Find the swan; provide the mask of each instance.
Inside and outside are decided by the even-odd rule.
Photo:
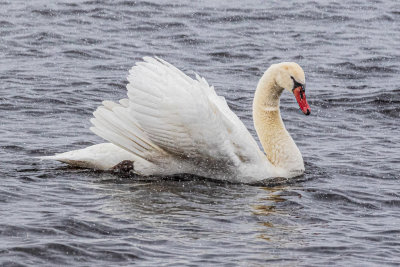
[[[163,176],[179,174],[189,174],[221,180],[243,183],[252,183],[274,177],[291,178],[303,174],[305,168],[301,153],[285,127],[280,114],[279,104],[281,94],[285,89],[294,94],[301,110],[306,115],[310,115],[310,108],[306,100],[304,70],[295,62],[285,62],[271,65],[262,76],[258,83],[253,100],[253,121],[258,136],[265,153],[261,151],[257,143],[240,119],[231,111],[223,97],[217,95],[213,86],[209,85],[205,79],[196,74],[196,79],[191,78],[171,64],[157,57],[145,57],[142,62],[138,62],[129,72],[127,90],[128,98],[122,99],[117,103],[104,100],[93,114],[91,131],[110,142],[95,145],[81,149],[42,158],[55,160],[75,166],[103,170],[117,170],[130,171],[142,176]]]

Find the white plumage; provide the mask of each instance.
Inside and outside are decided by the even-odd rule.
[[[280,166],[275,166],[270,163],[240,119],[230,110],[224,98],[217,95],[213,87],[209,85],[205,79],[197,75],[195,80],[189,77],[172,65],[159,58],[144,57],[144,62],[137,63],[129,72],[127,90],[128,99],[122,99],[117,103],[106,101],[93,113],[95,118],[91,119],[93,125],[91,129],[94,133],[112,143],[101,144],[80,150],[68,152],[51,157],[47,157],[74,165],[105,170],[109,169],[123,160],[134,161],[134,172],[141,175],[168,175],[186,173],[222,180],[237,182],[254,182],[271,177],[282,176],[289,177],[294,175]]]

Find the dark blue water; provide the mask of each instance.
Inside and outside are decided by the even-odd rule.
[[[190,265],[229,266],[369,266],[398,265],[400,261],[400,49],[400,4],[396,1],[248,1],[170,1],[63,1],[0,1],[0,266],[36,266],[40,265],[103,266],[117,265],[162,266]],[[285,61],[295,61],[303,67],[307,77],[307,97],[312,110],[311,116],[302,116],[292,95],[284,94],[281,103],[282,115],[286,125],[303,154],[306,165],[306,174],[297,180],[278,182],[264,187],[235,184],[223,184],[203,179],[146,179],[67,168],[62,163],[38,161],[35,157],[81,148],[104,141],[89,131],[91,114],[103,99],[117,100],[124,97],[127,71],[141,56],[160,56],[190,74],[193,70],[205,77],[228,102],[254,135],[251,116],[252,97],[259,78],[270,64]]]

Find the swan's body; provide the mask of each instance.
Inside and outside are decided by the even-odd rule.
[[[139,63],[131,69],[128,79],[128,99],[122,99],[119,104],[106,100],[94,113],[92,131],[110,142],[45,158],[58,160],[72,165],[103,170],[109,170],[123,160],[133,161],[134,173],[146,176],[153,175],[169,175],[185,173],[222,180],[251,183],[272,177],[284,177],[288,178],[300,175],[304,172],[303,160],[300,152],[284,126],[279,111],[279,98],[284,88],[295,91],[295,85],[304,84],[304,73],[296,63],[281,63],[270,67],[263,75],[257,87],[253,105],[254,124],[266,155],[259,148],[256,142],[239,118],[230,110],[224,98],[217,95],[204,79],[197,76],[195,81],[187,76],[172,65],[160,59],[145,58],[145,62]],[[307,116],[309,112],[307,104]]]

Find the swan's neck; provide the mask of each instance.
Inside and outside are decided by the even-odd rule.
[[[263,75],[258,84],[255,95],[253,105],[253,118],[256,131],[268,159],[274,166],[282,168],[289,171],[302,170],[304,169],[304,163],[300,152],[290,135],[287,131],[281,118],[279,107],[279,102],[283,89],[275,83],[276,70],[270,68]]]

